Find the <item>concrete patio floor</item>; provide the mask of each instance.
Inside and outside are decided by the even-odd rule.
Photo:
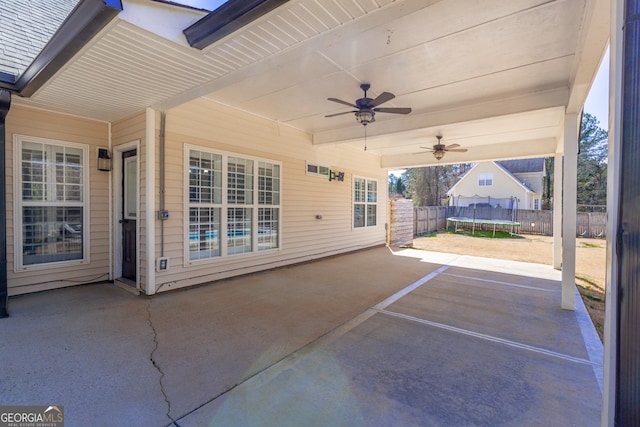
[[[10,298],[10,317],[0,321],[0,405],[64,405],[66,426],[261,426],[361,426],[394,425],[447,426],[545,425],[562,426],[596,426],[600,423],[602,346],[576,291],[577,311],[560,310],[560,273],[548,266],[412,250],[381,247],[219,282],[210,285],[148,297],[137,297],[110,284],[89,285]]]

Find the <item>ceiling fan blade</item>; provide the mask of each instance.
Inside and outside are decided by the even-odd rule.
[[[341,99],[333,98],[328,98],[329,101],[331,101],[345,105],[355,108],[360,108],[352,103],[340,100]]]
[[[357,112],[355,111],[349,111],[345,112],[338,113],[327,115],[324,117],[333,117],[346,114],[351,114]]]
[[[469,150],[467,149],[445,149],[445,151],[452,152],[466,152]]]
[[[460,147],[460,145],[458,144],[452,144],[447,146],[444,148],[448,150],[450,149]]]
[[[412,111],[411,108],[375,108],[374,111],[377,112],[387,113],[402,114],[408,114]]]
[[[375,107],[392,99],[395,98],[395,95],[391,93],[387,92],[383,92],[369,103],[369,108],[371,108]]]

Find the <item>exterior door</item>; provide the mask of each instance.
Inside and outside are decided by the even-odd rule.
[[[122,174],[123,178],[122,185],[122,218],[120,221],[122,225],[122,277],[136,282],[137,246],[136,235],[138,188],[137,152],[136,149],[128,151],[122,153]]]

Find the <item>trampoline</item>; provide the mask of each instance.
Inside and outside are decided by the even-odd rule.
[[[455,232],[458,232],[458,224],[471,224],[472,228],[472,236],[475,232],[475,228],[476,224],[485,225],[493,225],[493,236],[495,237],[496,226],[512,226],[512,235],[515,227],[519,227],[521,223],[513,221],[500,219],[483,219],[479,218],[457,217],[448,217],[447,220],[447,230],[449,227],[449,222],[453,223],[455,226]]]

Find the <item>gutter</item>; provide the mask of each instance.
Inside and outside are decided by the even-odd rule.
[[[238,30],[286,3],[289,0],[230,0],[184,30],[182,30],[190,46],[202,50],[219,40]]]

